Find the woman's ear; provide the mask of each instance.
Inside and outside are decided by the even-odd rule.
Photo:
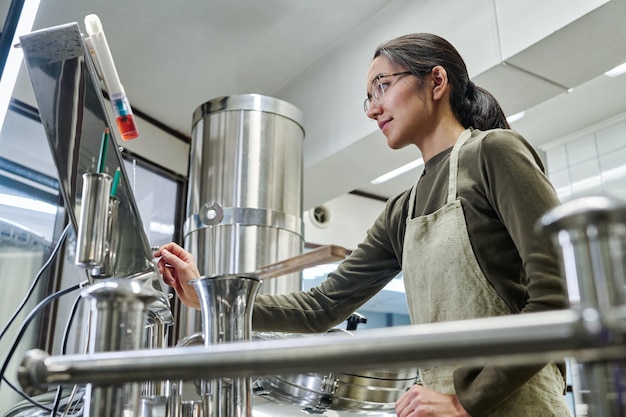
[[[431,73],[433,85],[433,100],[439,100],[447,94],[449,87],[448,81],[447,72],[443,67],[438,65],[438,66],[433,67]]]

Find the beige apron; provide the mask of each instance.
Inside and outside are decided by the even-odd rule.
[[[497,316],[511,314],[510,309],[489,283],[479,267],[470,243],[461,202],[457,198],[457,178],[459,153],[462,146],[471,135],[471,130],[465,130],[458,139],[450,155],[448,196],[446,205],[430,215],[413,218],[417,184],[413,187],[410,198],[403,253],[403,273],[407,299],[412,323],[419,324]],[[551,417],[562,417],[571,415],[563,394],[565,383],[556,365],[552,362],[496,409],[489,413],[488,417]],[[460,366],[446,366],[420,370],[420,378],[424,386],[443,393],[454,394],[453,371]]]

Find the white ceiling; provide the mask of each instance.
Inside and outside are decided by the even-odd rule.
[[[82,29],[84,16],[94,13],[100,17],[121,78],[133,107],[185,135],[190,135],[192,113],[199,105],[215,97],[247,93],[258,93],[285,99],[303,110],[307,135],[305,142],[305,209],[354,190],[389,198],[415,182],[415,171],[381,185],[372,186],[368,181],[419,156],[417,149],[390,152],[382,135],[361,113],[366,71],[372,52],[379,43],[403,33],[425,31],[440,33],[454,43],[465,58],[474,81],[495,93],[508,115],[526,109],[526,117],[512,126],[538,146],[626,111],[626,76],[610,79],[603,72],[626,60],[626,0],[471,0],[420,0],[189,0],[182,2],[167,0],[42,0],[34,29],[77,21]],[[33,103],[28,93],[16,90],[17,97]]]

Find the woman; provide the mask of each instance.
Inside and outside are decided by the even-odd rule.
[[[436,35],[422,33],[403,36],[385,43],[376,51],[368,72],[365,110],[368,117],[375,120],[393,150],[414,144],[419,148],[425,163],[424,172],[413,188],[390,200],[357,249],[318,288],[286,295],[261,295],[256,298],[253,314],[253,325],[256,330],[304,332],[322,332],[340,323],[402,271],[412,323],[417,324],[551,310],[566,307],[566,297],[555,254],[549,241],[534,235],[533,228],[539,217],[558,203],[555,192],[544,174],[542,164],[534,149],[518,134],[510,130],[499,104],[488,92],[474,85],[469,79],[465,64],[453,46]],[[571,415],[563,396],[565,385],[563,368],[551,363],[544,366],[485,366],[477,369],[458,365],[419,370],[423,385],[415,385],[395,405],[399,417],[443,416],[504,417],[565,416]],[[199,307],[193,289],[184,283],[199,275],[191,255],[175,244],[168,244],[155,255],[162,256],[159,266],[167,283],[173,286],[186,304]],[[164,263],[172,265],[173,269],[164,269]]]

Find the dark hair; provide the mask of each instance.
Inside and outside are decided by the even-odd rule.
[[[456,49],[446,40],[436,35],[427,33],[417,33],[399,37],[383,44],[377,48],[374,57],[385,56],[394,64],[404,67],[421,80],[436,66],[445,67],[451,87],[450,102],[452,110],[459,121],[465,128],[473,127],[480,130],[484,130],[496,128],[510,128],[503,111],[494,96],[486,90],[477,86],[470,80],[465,63]]]

